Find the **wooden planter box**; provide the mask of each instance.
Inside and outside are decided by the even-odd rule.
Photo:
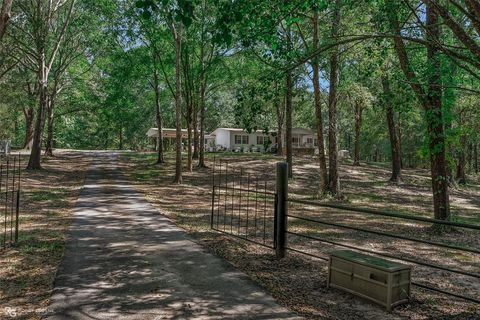
[[[391,311],[394,306],[408,301],[410,294],[411,281],[410,277],[411,273],[411,267],[406,265],[401,264],[375,257],[348,250],[339,250],[331,253],[329,259],[329,274],[327,280],[327,287],[332,287],[337,288],[370,300],[386,307],[387,311]]]

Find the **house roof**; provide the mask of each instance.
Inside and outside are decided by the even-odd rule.
[[[245,130],[240,128],[218,128],[208,135],[205,135],[206,138],[211,138],[209,137],[215,136],[218,130],[224,130],[232,132],[245,132]],[[292,134],[300,134],[313,135],[316,133],[312,130],[303,128],[292,128]],[[163,128],[163,133],[165,138],[176,138],[176,128]],[[150,128],[147,132],[147,137],[156,137],[158,134],[158,128]],[[186,138],[188,133],[186,129],[182,129],[182,138]],[[263,133],[263,130],[256,130],[255,133]],[[276,132],[276,130],[272,130],[271,133]]]
[[[292,128],[292,134],[314,135],[315,135],[315,131],[310,129],[302,128]],[[220,130],[224,130],[232,132],[245,132],[245,130],[240,128],[218,128],[214,130],[210,135],[216,135],[217,131]],[[258,130],[254,132],[257,133],[263,133],[263,130]],[[271,133],[275,133],[276,131],[277,130],[272,130]]]
[[[176,138],[176,129],[174,128],[163,128],[163,134],[165,138]],[[147,132],[147,136],[151,138],[156,137],[157,137],[158,133],[158,128],[150,128]],[[187,138],[188,133],[187,129],[182,129],[182,138]],[[214,138],[210,135],[206,134],[204,138]]]
[[[215,135],[218,130],[224,130],[234,132],[247,132],[243,129],[239,128],[218,128],[214,130],[210,135]],[[263,130],[257,130],[253,132],[251,133],[263,133]]]
[[[163,128],[163,134],[165,138],[175,138],[176,136],[176,129],[174,128]],[[150,128],[147,132],[147,136],[150,137],[157,137],[158,133],[158,128]],[[186,129],[182,129],[182,138],[186,138],[188,134],[187,130]]]
[[[292,128],[292,133],[295,134],[299,134],[314,135],[315,133],[315,131],[309,129],[303,128]]]

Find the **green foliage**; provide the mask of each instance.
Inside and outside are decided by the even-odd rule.
[[[216,127],[238,126],[250,131],[256,130],[273,131],[277,125],[277,107],[285,104],[285,72],[294,65],[293,126],[315,129],[316,123],[313,101],[311,56],[313,51],[312,16],[317,11],[319,18],[319,54],[321,97],[324,119],[328,119],[327,110],[330,49],[335,40],[330,37],[333,1],[303,0],[288,1],[196,0],[88,0],[79,2],[66,38],[79,37],[83,48],[62,77],[65,87],[56,101],[54,136],[56,148],[121,148],[142,149],[150,147],[144,133],[155,125],[155,94],[152,85],[154,72],[159,76],[160,104],[165,127],[174,127],[174,50],[172,27],[182,26],[182,94],[189,97],[198,118],[201,77],[205,78],[205,132],[212,132]],[[416,7],[414,1],[363,1],[342,0],[341,7],[340,77],[338,95],[340,149],[353,151],[354,129],[354,105],[360,103],[364,106],[360,145],[362,159],[370,161],[377,156],[388,162],[391,153],[385,110],[386,98],[393,106],[402,146],[404,164],[408,166],[427,166],[430,155],[441,149],[441,145],[430,148],[429,143],[434,137],[428,135],[426,122],[444,124],[449,163],[453,168],[462,149],[461,138],[466,137],[467,145],[478,144],[480,116],[478,109],[478,82],[473,65],[443,53],[439,56],[441,68],[442,114],[422,110],[418,99],[401,69],[391,36],[392,27],[387,18],[393,14],[403,22],[402,35],[411,40],[405,42],[411,70],[416,71],[414,80],[426,91],[432,67],[427,61],[426,46],[417,39],[424,39],[424,31],[410,10]],[[0,51],[2,67],[16,61],[18,65],[3,75],[0,85],[0,139],[12,139],[15,146],[23,146],[26,128],[24,112],[38,103],[38,95],[26,93],[37,81],[35,72],[28,67],[28,58],[15,45],[14,39],[29,41],[20,37],[18,29],[10,28]],[[441,41],[449,48],[461,47],[457,37],[444,25]],[[389,77],[392,95],[384,98],[381,82],[383,76]],[[423,24],[424,5],[415,9]],[[184,102],[182,126],[186,126],[187,106]],[[360,40],[345,41],[359,35],[371,35]],[[459,21],[463,14],[458,10],[451,11]],[[474,60],[466,50],[458,49],[459,53]],[[73,48],[63,44],[62,55]],[[15,15],[20,11],[18,6],[14,8]],[[53,70],[59,65],[56,59]]]

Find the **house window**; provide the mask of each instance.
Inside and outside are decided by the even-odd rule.
[[[265,140],[265,137],[263,136],[257,136],[257,145],[263,145]]]
[[[299,137],[292,137],[292,143],[298,145],[299,143]]]
[[[314,146],[317,147],[318,145],[318,139],[315,138],[314,141]]]
[[[247,135],[235,135],[235,144],[248,144],[249,142],[249,136]]]
[[[307,144],[312,145],[313,143],[313,138],[307,138]]]

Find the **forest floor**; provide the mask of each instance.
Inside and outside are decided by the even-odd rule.
[[[194,169],[193,173],[184,173],[184,184],[179,186],[171,183],[174,174],[173,157],[169,153],[166,166],[154,165],[155,153],[125,153],[120,166],[150,202],[192,235],[212,252],[224,258],[258,282],[281,303],[309,319],[480,319],[480,308],[476,305],[415,288],[410,303],[399,307],[389,314],[382,308],[337,290],[326,289],[326,265],[324,261],[293,253],[281,261],[276,259],[272,250],[212,231],[210,225],[213,155],[207,155],[208,169]],[[43,170],[23,173],[20,240],[18,246],[0,251],[0,316],[16,314],[16,319],[36,319],[47,310],[54,278],[63,255],[66,236],[73,207],[83,184],[85,173],[91,161],[91,153],[72,151],[58,151],[55,158],[44,158]],[[431,217],[431,199],[428,169],[405,170],[403,183],[397,186],[388,183],[389,173],[388,164],[364,164],[358,168],[344,162],[341,167],[342,190],[345,198],[341,203],[355,206],[391,210],[407,214]],[[344,243],[398,255],[407,258],[418,258],[425,262],[438,263],[479,274],[480,257],[425,245],[414,245],[405,241],[393,241],[381,237],[292,221],[288,223],[291,230],[314,236],[321,236]],[[290,207],[290,213],[323,220],[404,234],[428,240],[441,241],[476,248],[480,247],[479,234],[457,229],[444,235],[433,234],[428,225],[354,214],[330,209],[295,205]],[[480,283],[477,279],[415,266],[413,276],[415,281],[440,287],[447,290],[480,298]],[[469,177],[469,185],[452,191],[452,210],[455,221],[480,224],[480,177]],[[261,182],[268,181],[267,190],[274,191],[274,164],[282,159],[271,155],[231,154],[215,154],[237,170],[243,168],[253,176],[260,175]],[[315,191],[318,178],[315,158],[298,156],[295,160],[294,178],[290,183],[290,197],[316,200]],[[289,237],[289,244],[297,249],[321,256],[338,247]]]
[[[65,151],[57,151],[55,157],[42,159],[43,170],[22,172],[22,187],[20,213],[20,222],[19,243],[14,247],[0,250],[0,319],[12,318],[19,319],[40,319],[42,314],[47,311],[49,301],[57,268],[63,256],[67,230],[71,220],[71,212],[84,182],[84,177],[91,158],[88,153]],[[25,165],[29,157],[25,156],[21,163]]]
[[[123,156],[123,169],[149,201],[191,234],[202,244],[246,273],[260,284],[281,303],[309,319],[480,319],[480,309],[479,305],[413,287],[411,302],[398,307],[391,313],[385,312],[383,308],[337,290],[326,288],[326,261],[291,252],[285,259],[277,261],[272,250],[210,230],[213,154],[207,155],[207,169],[194,168],[193,173],[184,172],[183,185],[173,185],[174,161],[170,153],[167,157],[167,165],[154,165],[156,156],[152,153],[130,153]],[[359,207],[396,211],[404,214],[431,217],[432,199],[428,169],[405,169],[403,175],[403,183],[395,185],[389,183],[389,164],[364,164],[357,168],[346,162],[341,165],[340,173],[343,197],[342,204]],[[439,264],[477,274],[480,267],[480,256],[402,240],[394,240],[385,237],[298,221],[291,219],[288,230],[410,259],[417,259],[426,263]],[[289,214],[375,230],[417,237],[421,239],[475,248],[480,248],[480,238],[477,232],[457,229],[442,235],[433,232],[430,225],[413,221],[406,221],[369,215],[360,215],[350,212],[295,204],[290,206]],[[239,173],[242,167],[244,186],[249,173],[252,179],[259,177],[263,191],[265,181],[267,191],[275,191],[275,163],[282,159],[271,155],[222,153],[215,156]],[[480,299],[480,279],[415,265],[413,272],[413,281]],[[451,191],[452,214],[454,221],[480,224],[480,177],[469,177],[469,185]],[[317,163],[314,157],[303,156],[294,158],[294,178],[290,183],[290,197],[316,201]],[[289,245],[296,249],[323,257],[330,251],[339,247],[289,235]]]

